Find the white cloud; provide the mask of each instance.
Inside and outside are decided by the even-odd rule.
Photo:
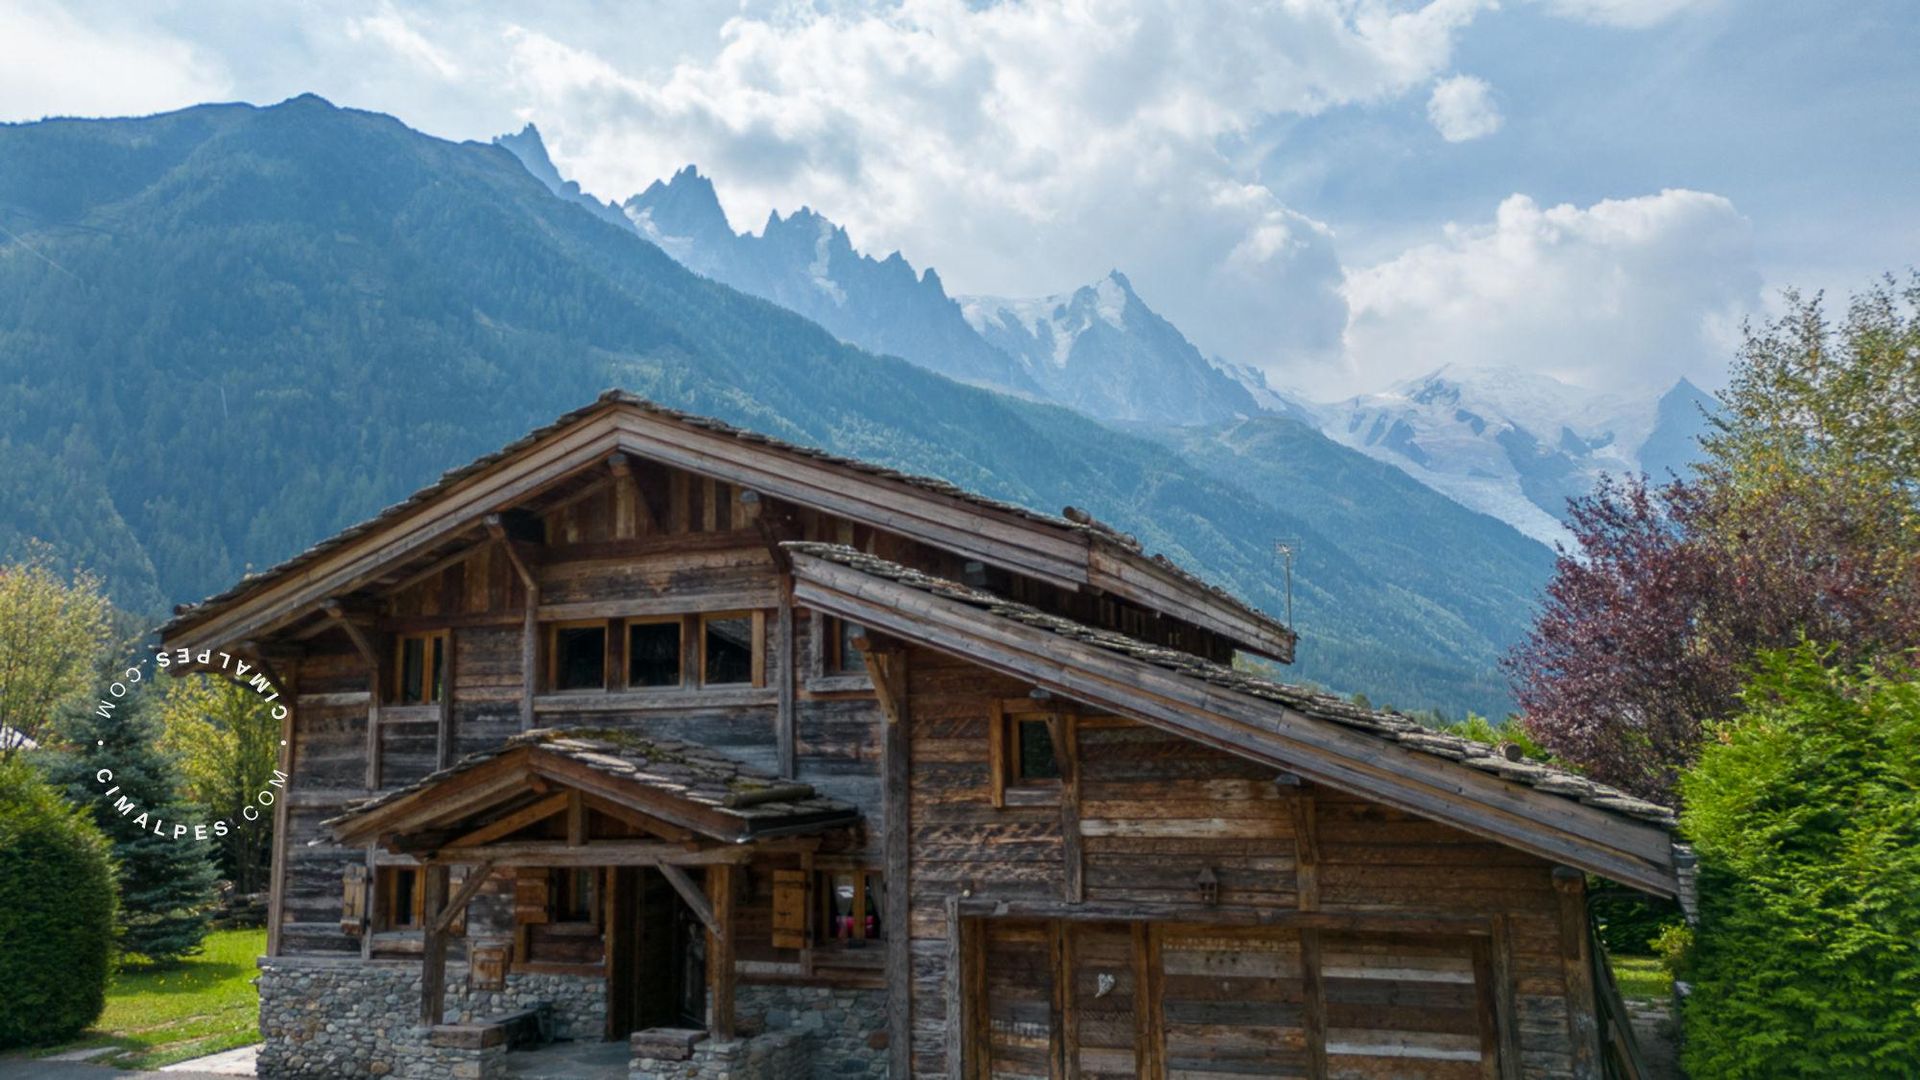
[[[1283,204],[1234,156],[1236,144],[1272,118],[1390,100],[1423,86],[1448,67],[1456,35],[1484,5],[1482,0],[1436,0],[1414,8],[1370,0],[1298,0],[1276,5],[1129,0],[1085,5],[908,0],[891,8],[730,20],[716,53],[650,76],[626,69],[618,57],[565,44],[532,28],[511,31],[513,77],[563,170],[600,195],[623,197],[692,160],[712,174],[736,226],[758,226],[768,211],[807,203],[847,226],[858,244],[873,251],[902,250],[961,290],[1044,296],[1094,279],[1116,264],[1204,348],[1253,363],[1335,348],[1345,317],[1331,230]]]
[[[1506,198],[1489,224],[1447,226],[1441,241],[1413,248],[1386,262],[1347,273],[1344,291],[1351,313],[1345,335],[1349,386],[1371,388],[1449,363],[1521,367],[1589,387],[1663,386],[1682,374],[1712,381],[1725,362],[1740,316],[1761,303],[1749,223],[1727,198],[1677,189],[1635,198],[1543,208],[1523,194]]]
[[[150,114],[226,97],[231,85],[216,64],[183,41],[124,19],[84,20],[56,6],[31,2],[0,6],[0,120],[30,121],[57,115],[117,115]]]
[[[1719,0],[1541,0],[1545,7],[1557,16],[1595,24],[1631,29],[1644,29],[1660,24],[1687,10],[1713,6]]]
[[[430,40],[389,4],[384,4],[380,10],[372,14],[347,20],[345,26],[348,37],[354,41],[368,40],[381,44],[394,53],[443,79],[455,79],[461,75],[461,66]]]
[[[1483,80],[1469,75],[1457,75],[1442,80],[1435,84],[1428,103],[1428,116],[1433,125],[1447,142],[1463,142],[1494,134],[1502,126],[1504,119],[1493,98],[1491,86]]]

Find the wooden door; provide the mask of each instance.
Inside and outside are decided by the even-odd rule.
[[[1155,948],[1151,961],[1158,966],[1158,1039],[1168,1080],[1199,1080],[1228,1074],[1249,1077],[1309,1077],[1305,987],[1298,931],[1192,927],[1154,927]]]
[[[1046,1080],[1059,1074],[1054,970],[1057,924],[1038,921],[988,920],[981,925],[985,1007],[985,1074],[997,1080]]]
[[[676,1024],[674,1001],[675,978],[674,919],[675,894],[660,873],[648,868],[625,867],[609,870],[608,927],[608,992],[607,1037],[623,1041],[631,1032]]]
[[[1326,1008],[1326,1047],[1330,1076],[1403,1078],[1407,1080],[1467,1080],[1498,1076],[1489,972],[1476,970],[1474,940],[1468,937],[1322,933],[1321,966]]]
[[[1147,929],[1124,924],[1088,923],[1070,925],[1065,928],[1063,966],[1071,974],[1062,1025],[1069,1075],[1086,1080],[1121,1080],[1138,1076],[1143,1058],[1143,1034],[1151,1030],[1146,1022],[1144,985],[1152,976],[1145,970]]]

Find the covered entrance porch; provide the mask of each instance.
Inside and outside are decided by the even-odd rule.
[[[463,1042],[477,1053],[544,1041],[558,1028],[577,1041],[600,1038],[625,1042],[637,1032],[659,1033],[634,1042],[635,1055],[657,1043],[668,1053],[688,1052],[704,1037],[719,1045],[734,1037],[736,901],[747,868],[761,858],[790,858],[859,823],[854,807],[816,795],[811,786],[762,774],[708,748],[615,729],[545,729],[527,733],[409,786],[360,805],[327,823],[342,844],[370,845],[371,903],[412,888],[421,932],[419,1019],[440,1043]],[[514,1065],[532,1067],[540,1055],[515,1055]]]

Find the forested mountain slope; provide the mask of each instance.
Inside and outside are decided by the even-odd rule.
[[[961,386],[902,361],[852,349],[803,318],[690,273],[636,234],[550,193],[503,148],[433,140],[391,119],[302,97],[268,108],[212,105],[140,120],[54,121],[0,128],[0,313],[0,543],[10,550],[34,535],[108,574],[117,598],[144,610],[199,597],[280,559],[614,385],[785,438],[925,473],[1044,510],[1079,505],[1272,611],[1283,601],[1271,543],[1280,536],[1316,536],[1296,586],[1301,659],[1291,673],[1407,706],[1500,708],[1492,660],[1525,622],[1523,602],[1484,616],[1435,619],[1448,602],[1419,592],[1418,577],[1382,576],[1367,550],[1380,530],[1431,537],[1425,558],[1469,566],[1458,530],[1411,518],[1382,525],[1379,491],[1330,492],[1316,515],[1184,461],[1161,445],[1067,412]],[[1538,558],[1499,558],[1485,568],[1489,591],[1523,596],[1545,574]],[[1344,517],[1343,500],[1368,510]]]

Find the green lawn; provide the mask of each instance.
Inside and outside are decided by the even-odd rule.
[[[1655,957],[1647,957],[1610,955],[1613,974],[1623,999],[1631,999],[1668,1001],[1672,994],[1672,980]]]
[[[78,1041],[41,1051],[47,1053],[84,1047],[115,1046],[115,1052],[91,1060],[102,1064],[148,1069],[257,1042],[257,992],[251,980],[258,974],[255,960],[265,952],[265,930],[231,930],[209,933],[202,954],[168,968],[132,968],[115,974],[109,985],[105,1010],[94,1026]]]

